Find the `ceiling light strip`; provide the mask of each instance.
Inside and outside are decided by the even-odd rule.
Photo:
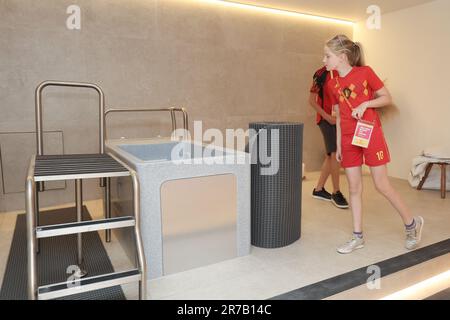
[[[303,18],[315,20],[325,22],[343,24],[353,26],[354,22],[346,20],[326,17],[287,10],[271,8],[262,6],[241,3],[232,1],[224,0],[195,0],[198,1],[217,4],[229,7],[256,11],[274,14]]]

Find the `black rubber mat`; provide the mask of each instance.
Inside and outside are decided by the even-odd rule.
[[[320,300],[353,288],[366,283],[368,277],[367,270],[368,266],[346,273],[288,292],[272,298],[269,300]],[[442,241],[399,256],[376,263],[375,265],[379,266],[381,270],[381,277],[383,277],[413,266],[443,255],[450,253],[450,239]]]
[[[41,239],[41,250],[37,257],[38,286],[66,281],[70,275],[66,271],[68,266],[76,265],[77,257],[76,252],[77,234],[57,237]],[[20,214],[17,218],[9,256],[0,292],[0,300],[27,300],[27,254],[26,223],[25,214]],[[114,272],[114,269],[101,240],[98,232],[83,233],[83,248],[85,267],[89,276],[99,275]],[[125,300],[125,296],[120,286],[108,288],[61,298],[61,300]],[[76,221],[76,208],[71,208],[40,212],[40,225],[55,224]],[[84,206],[83,211],[83,220],[91,220],[91,216]]]

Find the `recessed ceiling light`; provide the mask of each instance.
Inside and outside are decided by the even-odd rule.
[[[281,9],[272,8],[250,4],[246,4],[238,2],[225,0],[194,0],[197,1],[212,3],[229,7],[262,12],[282,15],[316,20],[325,22],[343,24],[353,26],[354,22],[346,20],[339,19],[309,14],[293,11]]]

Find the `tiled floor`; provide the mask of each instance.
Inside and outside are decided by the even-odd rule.
[[[366,247],[349,255],[339,255],[336,251],[335,247],[347,240],[351,232],[351,214],[349,210],[336,209],[331,203],[315,200],[310,195],[319,173],[315,172],[307,174],[307,179],[303,182],[302,211],[302,239],[287,247],[278,249],[264,249],[252,247],[251,255],[155,279],[148,282],[149,299],[265,299],[359,268],[396,256],[406,253],[404,246],[404,231],[401,219],[385,198],[375,192],[370,176],[364,176],[364,220]],[[392,183],[403,197],[415,215],[421,214],[425,219],[422,247],[450,238],[450,198],[441,200],[439,192],[423,190],[419,192],[411,188],[405,180],[391,179]],[[0,214],[0,281],[2,279],[14,227],[16,213]],[[105,245],[117,270],[127,269],[130,264],[117,240],[113,236],[113,242]],[[450,269],[449,258],[429,262],[428,265],[436,264],[435,268],[421,268],[420,277],[433,276],[436,270]],[[87,201],[86,205],[94,218],[102,214],[101,201]],[[128,298],[133,299],[137,297],[137,285],[123,286]],[[345,176],[342,176],[342,189],[346,195],[347,186]],[[350,289],[343,297],[351,298],[352,294]],[[401,285],[388,287],[397,290]]]

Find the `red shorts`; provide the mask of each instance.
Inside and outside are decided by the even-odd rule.
[[[341,138],[342,159],[341,166],[344,168],[358,167],[363,165],[363,163],[370,167],[375,167],[384,165],[390,162],[390,156],[387,144],[386,143],[383,132],[381,127],[375,127],[373,132],[371,138],[368,148],[364,148],[352,145],[353,135],[343,135]]]

